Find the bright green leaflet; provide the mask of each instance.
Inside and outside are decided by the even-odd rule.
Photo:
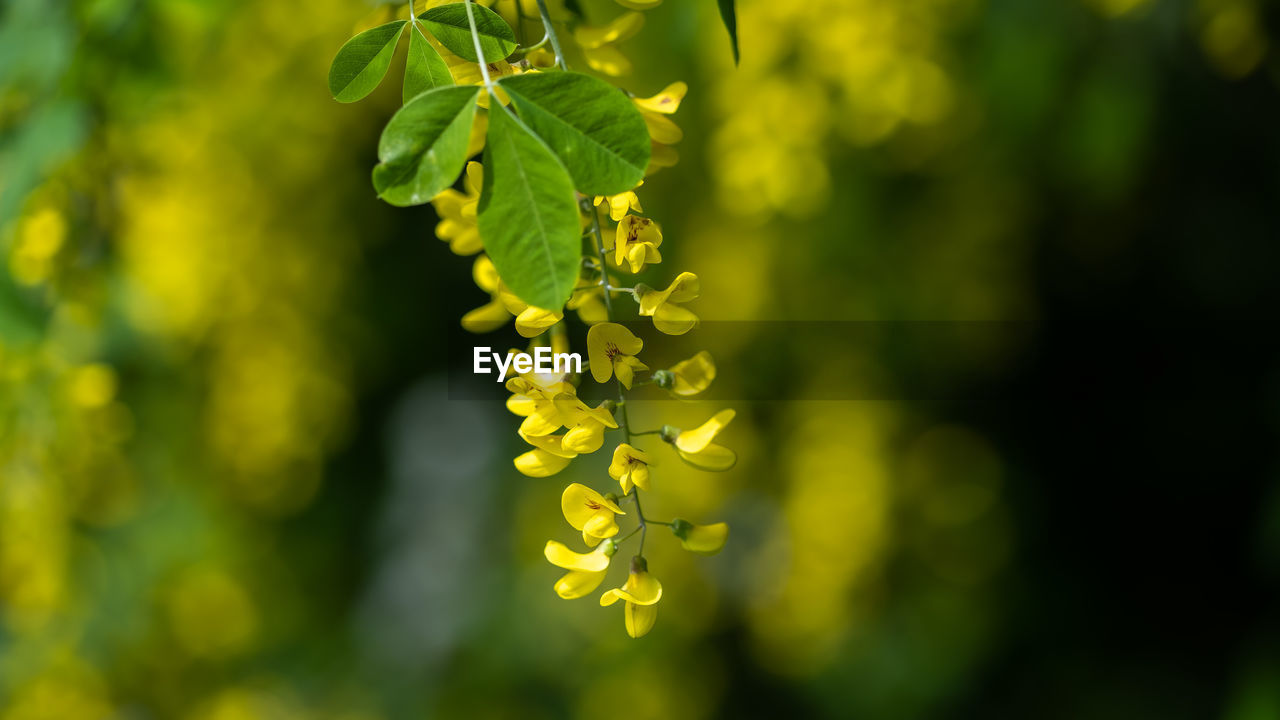
[[[455,54],[471,62],[479,62],[475,49],[464,3],[451,3],[426,10],[419,17],[439,42]],[[486,7],[473,3],[473,7],[481,48],[487,63],[494,63],[506,58],[515,50],[517,44],[514,32],[498,14]]]
[[[721,17],[730,38],[735,64],[736,66],[740,59],[737,26],[735,0],[718,0],[718,4]]]
[[[373,184],[381,198],[392,205],[405,206],[424,204],[455,182],[465,163],[469,137],[476,109],[475,100],[480,88],[473,86],[436,88],[420,94],[396,112],[383,130],[378,147],[379,164],[373,169]]]
[[[651,147],[645,123],[638,109],[622,92],[600,79],[574,72],[556,72],[510,76],[499,81],[510,96],[523,121],[555,152],[572,176],[576,189],[587,195],[613,195],[633,189],[642,179],[650,159]]]
[[[369,95],[381,82],[388,70],[400,35],[407,21],[398,20],[361,32],[349,40],[341,47],[331,63],[328,79],[330,92],[337,101],[345,103],[355,102]]]
[[[403,86],[402,102],[406,104],[415,96],[425,91],[440,87],[452,86],[454,82],[447,64],[421,31],[415,22],[410,29],[410,40]]]
[[[507,288],[529,305],[549,310],[559,310],[571,295],[578,278],[582,244],[577,203],[570,175],[549,148],[494,102],[495,110],[491,112],[484,156],[484,180],[478,207],[478,226],[485,249]]]

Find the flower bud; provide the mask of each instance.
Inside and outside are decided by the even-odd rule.
[[[664,425],[660,431],[660,436],[663,441],[669,443],[674,443],[677,437],[681,433],[680,429],[670,425]]]
[[[671,371],[663,369],[652,372],[652,379],[655,384],[664,389],[670,389],[674,386],[675,376]]]

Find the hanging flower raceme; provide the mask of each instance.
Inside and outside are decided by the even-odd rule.
[[[563,315],[572,309],[586,326],[586,353],[592,378],[602,385],[616,380],[616,397],[600,400],[593,384],[579,397],[582,370],[530,373],[526,358],[506,383],[506,407],[520,419],[517,434],[528,448],[512,460],[524,476],[546,478],[566,470],[575,458],[603,449],[607,432],[617,431],[608,471],[623,497],[574,482],[562,491],[561,510],[588,550],[550,539],[543,548],[547,561],[566,571],[553,585],[558,597],[581,598],[601,588],[621,543],[638,543],[625,584],[600,594],[602,607],[623,601],[626,633],[643,637],[654,625],[663,587],[649,572],[644,555],[646,536],[654,525],[667,525],[690,553],[711,554],[724,547],[729,527],[646,518],[641,495],[651,491],[652,455],[643,448],[645,436],[658,435],[686,462],[708,470],[726,470],[737,460],[733,452],[712,442],[734,415],[724,410],[694,430],[636,430],[627,415],[629,391],[651,383],[680,399],[705,391],[716,377],[716,366],[706,351],[654,373],[638,357],[646,343],[617,321],[615,293],[629,293],[660,332],[676,336],[691,331],[700,320],[683,305],[699,297],[698,276],[681,272],[665,290],[625,286],[614,275],[635,274],[663,261],[663,231],[658,221],[645,216],[638,191],[650,173],[675,164],[683,133],[672,119],[689,88],[678,81],[647,98],[567,67],[580,56],[598,73],[615,77],[631,72],[632,64],[619,48],[645,25],[642,13],[625,11],[603,26],[589,26],[578,11],[571,39],[556,35],[564,23],[549,16],[544,2],[536,4],[543,28],[530,32],[524,20],[535,4],[510,0],[488,3],[423,0],[354,37],[341,47],[330,66],[329,90],[337,102],[354,102],[370,95],[384,79],[397,48],[409,34],[400,107],[384,127],[371,180],[379,198],[397,207],[432,203],[439,218],[435,233],[457,255],[476,255],[471,275],[489,301],[462,316],[462,326],[470,332],[495,332],[513,319],[517,333],[558,356],[569,355],[572,332]],[[629,10],[650,10],[662,0],[617,0]],[[724,14],[736,52],[736,25]],[[595,151],[602,146],[614,159],[603,163]],[[584,257],[582,240],[590,239],[591,251]],[[472,159],[484,150],[484,166]],[[623,535],[618,518],[631,525]],[[503,372],[518,365],[509,357]]]
[[[657,612],[656,606],[662,595],[662,584],[648,572],[647,563],[643,557],[637,556],[633,558],[631,571],[626,582],[622,587],[606,591],[601,597],[600,602],[601,606],[609,606],[620,600],[625,601],[624,618],[627,634],[633,638],[642,637],[650,631],[656,622]]]

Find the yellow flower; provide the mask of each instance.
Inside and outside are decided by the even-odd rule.
[[[582,532],[584,542],[590,547],[595,547],[601,540],[616,535],[619,529],[614,515],[626,515],[615,502],[588,487],[578,483],[573,483],[566,488],[562,495],[561,505],[563,514],[571,526]]]
[[[632,273],[639,273],[645,265],[661,262],[662,257],[658,249],[663,240],[660,226],[650,219],[634,215],[627,215],[617,226],[613,242],[614,262],[620,268],[625,262]]]
[[[588,359],[593,377],[598,383],[605,383],[616,374],[620,383],[626,388],[630,390],[634,377],[634,372],[649,369],[634,357],[643,348],[643,341],[622,325],[607,322],[594,325],[588,330],[587,339]]]
[[[652,140],[660,144],[669,145],[679,142],[683,137],[683,131],[667,116],[676,113],[688,89],[687,84],[683,82],[676,82],[669,85],[659,93],[649,98],[633,98],[633,102],[640,111],[646,123]]]
[[[462,327],[471,333],[482,333],[494,331],[506,323],[512,317],[499,297],[501,286],[501,280],[491,260],[485,255],[480,255],[473,265],[473,278],[477,286],[490,294],[490,302],[465,314],[461,321]]]
[[[639,314],[643,316],[652,317],[655,328],[664,333],[672,335],[681,335],[696,327],[699,321],[695,314],[679,305],[696,299],[700,293],[699,280],[695,274],[688,272],[682,272],[665,291],[658,291],[641,284],[636,287],[640,305]]]
[[[736,462],[736,454],[731,450],[712,442],[719,432],[731,422],[736,413],[731,409],[721,410],[698,428],[679,432],[669,439],[673,444],[679,456],[687,463],[700,469],[712,471],[722,471],[730,469]],[[663,438],[668,439],[669,435],[664,429]]]
[[[650,456],[646,453],[626,443],[621,443],[615,450],[608,471],[611,477],[619,482],[624,494],[629,493],[633,485],[645,491],[649,491],[649,467],[652,463]]]
[[[516,316],[515,325],[518,332],[522,337],[531,338],[540,335],[563,318],[563,312],[543,309],[529,305],[505,288],[501,287],[498,294],[498,298],[502,303],[507,311]]]
[[[686,397],[698,394],[706,390],[716,377],[716,367],[710,353],[706,351],[701,351],[692,357],[678,363],[670,368],[671,377],[669,390],[673,394]]]
[[[548,477],[556,474],[566,468],[578,453],[563,447],[565,435],[553,435],[533,436],[520,432],[520,437],[535,448],[514,458],[514,465],[519,472],[530,477]]]
[[[476,219],[478,201],[483,180],[483,166],[478,162],[472,161],[467,163],[464,184],[464,193],[451,188],[444,190],[433,198],[432,203],[441,220],[436,227],[436,235],[440,240],[448,242],[451,251],[458,255],[471,255],[483,250]]]
[[[631,62],[614,46],[638,33],[644,23],[644,16],[637,12],[628,12],[616,18],[604,27],[593,27],[580,24],[574,32],[574,36],[582,50],[589,66],[596,71],[615,77],[627,74],[632,70]]]
[[[617,546],[613,541],[607,540],[599,544],[591,553],[576,553],[562,543],[555,541],[548,541],[544,549],[544,555],[549,562],[556,566],[570,571],[558,580],[554,587],[555,591],[561,598],[568,599],[580,598],[594,591],[603,581],[607,573],[611,557],[616,552]]]
[[[651,174],[662,168],[674,166],[678,162],[679,156],[675,149],[670,146],[683,138],[682,131],[668,116],[676,112],[688,89],[684,82],[675,82],[666,87],[658,94],[648,98],[633,98],[633,102],[640,111],[646,123],[651,139],[651,158],[645,174]]]
[[[634,191],[628,191],[617,195],[607,196],[596,196],[593,201],[594,205],[598,207],[607,203],[610,219],[618,223],[632,210],[643,212],[638,197]]]
[[[647,564],[643,558],[635,557],[632,561],[632,568],[624,587],[606,591],[601,597],[600,602],[602,606],[609,606],[620,600],[625,600],[625,624],[628,635],[633,638],[638,638],[648,633],[655,623],[657,614],[656,605],[662,595],[662,587],[659,581],[647,572]]]
[[[671,528],[673,533],[681,540],[681,544],[684,549],[696,553],[706,555],[714,555],[722,549],[726,542],[729,530],[728,524],[722,522],[704,526],[694,524],[679,518],[672,520]]]
[[[602,287],[595,286],[575,291],[566,305],[566,308],[577,312],[579,318],[584,324],[589,325],[607,321],[609,316],[608,309],[604,301],[604,291]]]
[[[554,404],[565,427],[569,428],[564,440],[564,449],[583,454],[595,452],[603,445],[605,427],[617,428],[618,426],[607,404],[603,402],[595,408],[591,408],[571,393],[563,393],[554,397]]]
[[[507,380],[506,389],[514,394],[507,400],[507,408],[516,415],[525,418],[518,431],[522,437],[542,437],[550,434],[566,424],[565,419],[554,400],[561,395],[572,395],[577,391],[572,384],[564,381],[562,373],[544,377],[531,373]]]

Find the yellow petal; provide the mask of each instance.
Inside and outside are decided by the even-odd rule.
[[[532,397],[522,394],[514,394],[509,396],[506,402],[507,409],[514,414],[521,417],[527,417],[535,411],[537,407],[537,401]]]
[[[608,45],[593,49],[584,49],[583,54],[588,64],[593,70],[612,77],[619,77],[629,75],[632,70],[632,63],[619,49],[611,45]]]
[[[719,552],[726,543],[729,530],[727,523],[722,522],[709,525],[693,525],[685,534],[681,541],[682,547],[691,552],[706,555],[713,555]]]
[[[669,302],[659,307],[653,315],[654,328],[665,334],[676,336],[684,334],[697,327],[700,319],[691,311],[679,305]]]
[[[531,338],[540,335],[548,328],[554,325],[562,319],[562,313],[557,311],[551,311],[529,306],[517,315],[515,324],[517,330],[522,337]]]
[[[606,577],[608,569],[596,572],[575,570],[568,573],[558,580],[554,586],[555,591],[562,599],[575,599],[583,597],[596,590]]]
[[[675,446],[680,450],[687,453],[697,453],[707,447],[720,431],[734,419],[736,411],[732,409],[724,409],[714,415],[699,427],[679,433],[675,440]]]
[[[511,318],[511,314],[505,308],[501,302],[494,300],[480,307],[467,312],[461,320],[462,327],[469,332],[478,334],[491,332],[501,327]]]
[[[561,501],[562,511],[569,524],[577,530],[583,530],[587,524],[602,508],[616,514],[625,514],[618,506],[596,491],[579,483],[572,483],[563,491]]]
[[[576,553],[559,541],[548,541],[544,549],[544,554],[547,560],[552,564],[565,569],[594,572],[606,570],[610,563],[610,557],[600,550],[589,553]]]
[[[628,635],[633,638],[640,638],[649,632],[656,622],[657,612],[657,605],[642,605],[629,602],[625,604],[624,615],[624,622]]]
[[[623,587],[607,591],[601,599],[601,605],[607,606],[620,599],[642,605],[652,605],[657,603],[662,595],[662,585],[653,575],[646,571],[632,571]],[[606,596],[613,595],[606,603]]]
[[[604,426],[597,422],[589,422],[580,425],[568,431],[564,436],[564,448],[580,454],[587,454],[595,452],[603,445],[604,435]]]
[[[496,268],[488,256],[482,255],[477,258],[473,265],[473,279],[476,285],[481,289],[491,293],[496,293],[499,288],[501,280]]]
[[[707,471],[726,471],[733,467],[737,462],[736,454],[728,448],[712,443],[698,453],[687,453],[677,448],[677,454],[688,464],[699,469]]]
[[[643,110],[664,114],[672,114],[677,111],[688,90],[688,85],[680,80],[669,85],[656,95],[648,98],[634,98],[633,102]]]
[[[646,112],[642,114],[652,141],[664,145],[671,145],[680,142],[683,138],[683,131],[676,123],[664,115]]]
[[[570,458],[557,456],[539,448],[535,449],[522,454],[514,459],[515,468],[523,474],[530,477],[548,477],[561,471],[571,463]]]
[[[640,297],[640,307],[639,314],[643,316],[653,316],[658,309],[669,302],[676,303],[688,302],[698,297],[700,290],[700,281],[695,274],[688,272],[681,272],[666,289],[661,291],[650,289],[645,290]]]
[[[607,538],[617,534],[619,527],[612,512],[603,509],[595,512],[588,520],[582,529],[583,532],[597,538]]]
[[[592,27],[581,24],[574,32],[574,37],[584,50],[591,50],[599,48],[607,44],[623,41],[635,35],[644,26],[644,16],[636,12],[628,12],[618,17],[603,27]]]
[[[529,436],[521,434],[521,438],[531,445],[556,456],[570,459],[576,457],[579,453],[565,446],[565,442],[566,435]]]
[[[671,393],[681,396],[691,396],[705,391],[716,377],[716,368],[712,356],[706,351],[701,351],[694,356],[678,363],[670,368],[674,378]]]

